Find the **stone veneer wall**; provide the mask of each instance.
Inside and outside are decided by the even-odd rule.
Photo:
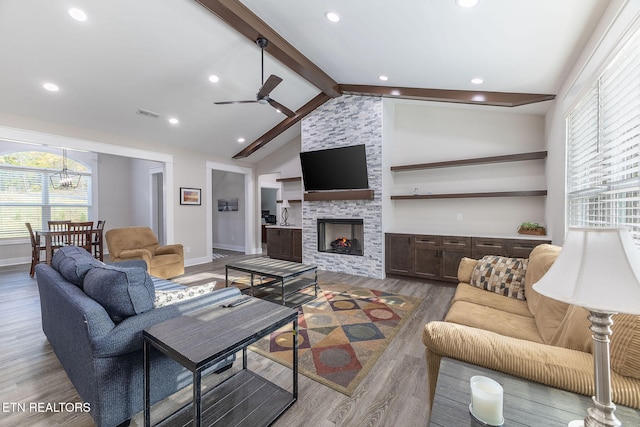
[[[301,147],[303,152],[354,145],[365,144],[366,150],[369,188],[374,190],[374,200],[304,201],[302,209],[303,253],[303,262],[317,265],[320,269],[376,278],[384,278],[384,272],[382,214],[382,163],[383,107],[382,98],[347,95],[328,101],[303,120],[301,127]],[[357,256],[317,252],[317,218],[364,218],[364,256]]]

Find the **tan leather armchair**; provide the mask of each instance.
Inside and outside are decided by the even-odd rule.
[[[130,260],[144,260],[147,264],[147,268],[150,275],[166,279],[184,274],[184,261],[183,246],[179,244],[160,246],[156,237],[150,227],[127,227],[123,228],[111,229],[104,234],[111,262]]]

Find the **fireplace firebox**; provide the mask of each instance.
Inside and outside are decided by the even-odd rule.
[[[363,256],[364,252],[363,244],[364,242],[364,234],[363,219],[350,219],[318,218],[317,222],[318,252]]]

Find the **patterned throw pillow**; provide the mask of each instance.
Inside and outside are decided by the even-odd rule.
[[[157,308],[177,303],[201,296],[214,291],[215,289],[216,283],[215,281],[204,285],[193,286],[177,290],[156,290],[154,304],[154,308]]]
[[[524,289],[524,280],[528,263],[528,259],[516,258],[511,258],[500,256],[490,255],[492,256],[484,256],[477,264],[472,273],[470,284],[477,287],[502,295],[521,300],[525,300]]]

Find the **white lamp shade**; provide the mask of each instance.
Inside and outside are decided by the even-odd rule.
[[[290,208],[290,204],[289,204],[288,200],[282,200],[281,207],[284,208]]]
[[[622,313],[640,315],[640,251],[635,245],[629,232],[621,228],[606,228],[570,228],[560,254],[548,271],[532,288],[539,293],[556,300],[583,307],[593,311],[608,313]]]

